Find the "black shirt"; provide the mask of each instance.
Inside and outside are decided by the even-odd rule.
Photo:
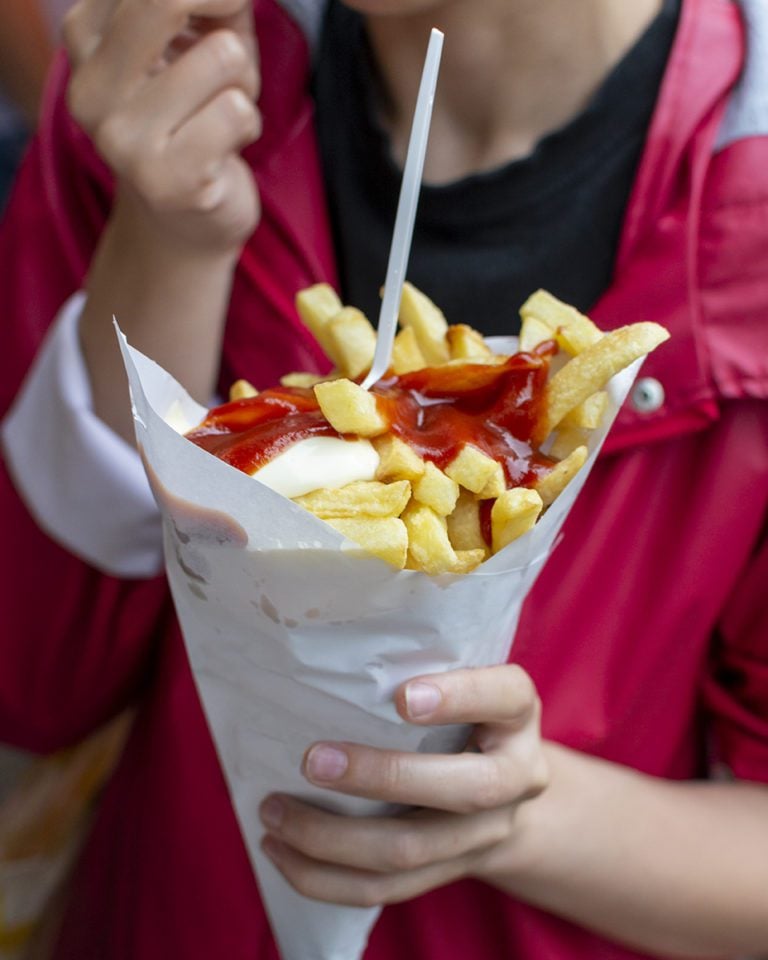
[[[517,333],[519,326],[518,308],[539,286],[587,312],[609,285],[624,214],[676,28],[681,0],[665,0],[663,9],[595,93],[585,110],[562,128],[544,137],[530,156],[447,185],[422,187],[407,277],[442,307],[450,323],[468,323],[488,335]],[[388,139],[376,118],[373,66],[361,15],[331,0],[323,28],[315,78],[318,127],[344,301],[362,309],[376,324],[402,173],[391,157]]]

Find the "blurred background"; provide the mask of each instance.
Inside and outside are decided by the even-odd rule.
[[[4,207],[17,167],[31,133],[35,128],[47,70],[60,33],[62,19],[73,0],[3,0],[0,4],[0,213]]]

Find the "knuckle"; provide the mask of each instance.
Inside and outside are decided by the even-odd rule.
[[[480,768],[482,772],[478,771],[474,789],[469,804],[469,812],[479,812],[496,808],[504,804],[507,799],[507,786],[499,765],[494,762],[489,762]]]
[[[386,752],[381,755],[380,776],[380,781],[383,790],[390,794],[394,794],[401,780],[401,769],[399,760],[396,754],[386,753]]]
[[[114,166],[122,169],[130,165],[132,137],[122,116],[118,114],[113,114],[104,118],[95,128],[93,134],[94,142],[100,154]]]
[[[530,675],[520,666],[516,664],[510,664],[507,669],[508,671],[508,681],[514,692],[522,699],[532,701],[537,697],[536,689]]]
[[[406,871],[416,869],[424,865],[427,859],[424,838],[415,830],[410,829],[397,835],[394,839],[389,850],[387,868],[393,871]]]
[[[550,784],[550,774],[548,765],[543,757],[540,757],[533,766],[529,775],[527,784],[521,798],[526,800],[535,798],[544,792]]]
[[[256,112],[254,104],[250,101],[243,91],[237,88],[229,88],[220,95],[221,106],[225,113],[229,124],[237,130],[245,130],[255,125],[255,116]]]
[[[539,700],[537,691],[532,679],[524,669],[516,665],[508,665],[506,677],[507,697],[511,714],[535,713]]]
[[[236,77],[249,67],[248,53],[244,44],[236,34],[228,30],[219,30],[209,34],[207,41],[208,54],[211,59],[218,74],[224,77]]]
[[[134,188],[149,206],[159,213],[167,213],[176,210],[179,196],[183,189],[181,178],[177,176],[170,179],[164,175],[162,167],[153,155],[141,155],[137,157],[132,157],[125,167],[127,176]]]

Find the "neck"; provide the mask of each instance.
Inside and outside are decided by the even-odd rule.
[[[560,127],[579,113],[610,70],[635,42],[661,8],[660,0],[497,0],[444,0],[423,13],[368,15],[367,28],[374,56],[378,65],[383,94],[383,120],[389,131],[395,157],[403,163],[429,31],[435,25],[446,34],[425,170],[425,180],[434,183],[448,182],[528,155],[544,135]]]

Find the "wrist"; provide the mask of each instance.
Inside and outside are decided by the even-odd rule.
[[[121,436],[130,440],[133,431],[124,370],[110,318],[115,317],[130,343],[164,367],[201,403],[207,403],[214,391],[237,251],[204,249],[184,243],[162,231],[152,229],[149,221],[130,204],[119,198],[102,236],[85,286],[88,296],[79,325],[80,342],[90,381],[94,412]]]
[[[165,271],[199,277],[201,267],[208,271],[232,273],[237,263],[244,242],[242,238],[211,238],[201,231],[190,228],[184,229],[184,224],[172,224],[149,208],[147,204],[128,187],[118,187],[112,212],[105,234],[105,243],[119,251],[121,256],[139,260],[155,272]]]
[[[568,857],[567,847],[574,845],[574,831],[578,831],[580,813],[585,803],[589,804],[589,793],[593,788],[591,764],[599,762],[555,743],[545,742],[542,746],[550,772],[550,783],[541,794],[518,805],[512,813],[509,836],[500,844],[485,851],[474,875],[478,878],[521,897],[532,887],[545,880],[553,866],[561,866]]]

